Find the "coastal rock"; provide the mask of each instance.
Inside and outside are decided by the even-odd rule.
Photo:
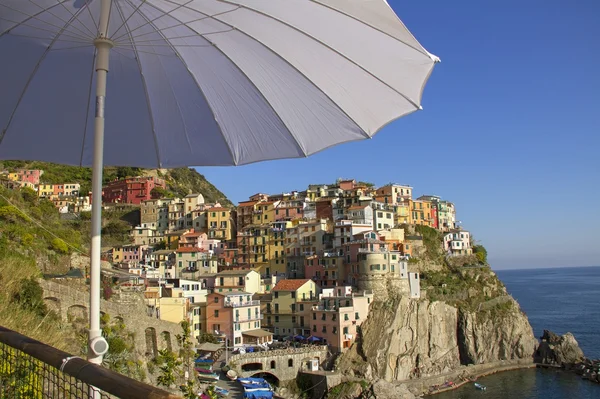
[[[527,318],[521,313],[516,302],[510,296],[501,305],[500,310],[496,307],[487,312],[476,312],[460,311],[458,321],[458,343],[461,364],[480,364],[503,360],[522,359],[531,358],[537,347],[537,342]]]
[[[385,399],[389,398],[402,399],[415,399],[415,397],[408,389],[405,384],[393,384],[384,380],[379,380],[373,384],[372,388],[373,398],[376,399]]]
[[[472,311],[456,308],[442,301],[415,300],[401,297],[373,303],[368,319],[363,323],[356,342],[341,358],[339,368],[358,376],[379,378],[388,382],[392,382],[438,375],[452,371],[469,364],[479,364],[514,359],[532,359],[537,343],[527,318],[521,311],[517,303],[510,297],[490,301],[489,308]]]
[[[585,359],[583,351],[580,348],[574,336],[569,332],[561,336],[558,335],[548,330],[545,330],[541,338],[541,342],[535,355],[535,361],[544,364],[554,364],[564,366],[581,362]]]
[[[403,297],[398,299],[373,303],[369,317],[362,325],[359,343],[354,345],[340,360],[339,370],[351,370],[356,375],[378,377],[387,381],[398,381],[430,374],[442,373],[459,366],[459,354],[457,344],[457,309],[441,302],[416,301]]]

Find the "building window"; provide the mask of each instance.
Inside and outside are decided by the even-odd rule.
[[[318,319],[316,317],[316,313],[313,312],[312,317],[313,321],[314,320]]]
[[[288,367],[293,367],[293,359],[288,359]]]
[[[271,360],[270,364],[270,368],[273,369],[277,368],[276,367],[276,363],[275,360]]]
[[[214,310],[214,316],[215,318],[219,317],[219,310]]]

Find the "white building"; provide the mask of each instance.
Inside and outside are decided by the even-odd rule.
[[[410,291],[410,298],[412,299],[416,299],[420,298],[420,282],[419,273],[408,272],[408,276]]]
[[[443,239],[443,243],[445,251],[450,255],[468,255],[472,254],[471,240],[470,233],[465,230],[454,230],[445,234]]]

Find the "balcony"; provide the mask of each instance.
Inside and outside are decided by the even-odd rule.
[[[261,320],[265,317],[261,314],[255,314],[255,315],[248,317],[236,317],[234,318],[234,322],[239,323],[249,322],[254,321]]]
[[[225,302],[224,305],[226,307],[231,307],[235,308],[240,307],[255,306],[259,306],[261,301],[257,300],[250,300],[252,301],[238,302]],[[216,287],[214,288],[218,288],[220,287]]]
[[[337,312],[338,310],[336,306],[331,306],[325,307],[321,305],[316,305],[312,307],[313,312],[314,311],[333,312]]]

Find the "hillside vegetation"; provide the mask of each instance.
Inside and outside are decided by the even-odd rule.
[[[127,177],[151,175],[160,177],[165,179],[167,183],[167,191],[173,195],[181,197],[193,192],[202,194],[207,202],[219,202],[226,207],[232,205],[226,196],[194,169],[188,168],[180,168],[165,170],[157,170],[126,167],[105,167],[103,174],[104,185],[113,180]],[[21,168],[32,169],[40,169],[45,172],[40,179],[42,183],[52,184],[65,183],[81,183],[81,193],[86,193],[91,190],[92,170],[87,168],[34,161],[1,161],[0,170],[5,169],[13,170]]]

